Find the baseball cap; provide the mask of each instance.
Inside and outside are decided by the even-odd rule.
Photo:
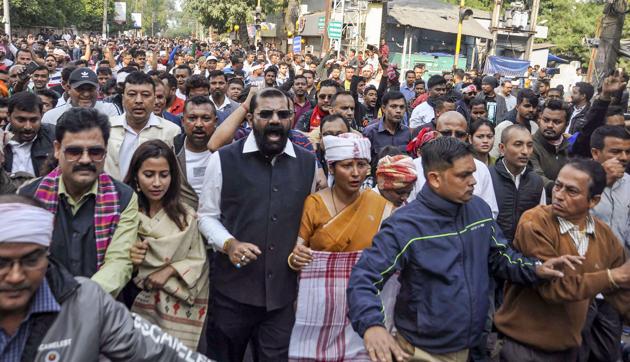
[[[82,85],[87,84],[94,85],[92,86],[98,87],[98,79],[96,74],[88,68],[82,67],[74,70],[70,75],[69,79],[69,83],[72,88],[76,88]]]
[[[213,61],[218,62],[218,59],[214,56],[211,55],[207,57],[206,62],[209,61]]]

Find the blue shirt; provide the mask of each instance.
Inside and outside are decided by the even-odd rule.
[[[372,160],[378,161],[378,155],[385,146],[394,146],[400,149],[404,154],[406,151],[406,147],[412,138],[412,133],[410,129],[401,122],[398,126],[394,134],[390,133],[384,126],[384,122],[382,119],[369,125],[363,130],[363,135],[371,141]]]
[[[400,91],[404,96],[407,103],[415,97],[415,86],[413,83],[410,88],[409,86],[408,88],[407,83],[403,83],[400,87]]]
[[[55,312],[59,312],[61,308],[52,293],[45,277],[40,286],[35,294],[26,317],[20,325],[17,331],[13,336],[9,336],[4,330],[0,329],[0,361],[12,362],[21,360],[22,353],[29,335],[30,336],[31,318],[34,314]]]

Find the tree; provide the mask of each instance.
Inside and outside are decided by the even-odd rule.
[[[244,29],[247,22],[252,19],[252,12],[256,6],[256,0],[228,0],[213,2],[205,0],[184,0],[184,8],[188,13],[196,15],[199,22],[206,27],[211,26],[220,33],[224,33],[232,30],[234,25],[239,25],[240,29]],[[268,0],[262,0],[261,4],[264,13],[271,13],[277,11],[281,11],[284,1]]]

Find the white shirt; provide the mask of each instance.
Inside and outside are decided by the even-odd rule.
[[[18,172],[25,172],[31,175],[35,176],[35,172],[32,161],[31,156],[31,149],[34,141],[19,143],[13,140],[9,140],[8,143],[12,150],[13,154],[11,173],[14,174]]]
[[[428,123],[434,120],[435,116],[435,112],[432,106],[426,101],[414,108],[411,114],[409,121],[409,128],[416,128]]]
[[[42,118],[42,123],[56,125],[58,120],[64,112],[72,108],[71,102],[67,102],[52,109],[45,113]],[[106,102],[96,101],[94,108],[96,109],[101,113],[109,117],[119,115],[118,110],[114,104]],[[61,101],[61,98],[58,100]]]
[[[517,190],[518,191],[521,179],[526,170],[526,166],[518,175],[513,175],[505,163],[503,159],[499,160],[503,163],[507,172],[510,176],[515,185],[515,186]],[[539,204],[542,205],[546,205],[546,192],[544,188],[544,186],[541,193],[541,198]]]
[[[179,89],[178,87],[176,91],[176,96],[181,99],[185,101],[186,99],[186,95],[182,93]]]
[[[201,197],[206,169],[210,159],[211,152],[207,150],[199,153],[191,151],[185,148],[186,172],[187,180],[199,197]]]
[[[123,113],[123,127],[125,130],[125,137],[120,147],[119,156],[119,168],[121,177],[124,178],[127,174],[133,154],[139,145],[140,133],[152,126],[158,126],[161,124],[159,119],[152,112],[147,123],[140,132],[136,133],[136,131],[128,125],[125,115]]]
[[[476,170],[473,175],[477,182],[474,188],[473,194],[484,200],[490,207],[494,218],[498,217],[498,208],[490,173],[486,165],[477,159],[474,159]],[[426,180],[424,176],[421,157],[418,157],[413,161],[416,167],[418,175],[414,188],[410,194],[408,201],[415,200],[417,195],[425,184]]]
[[[220,206],[221,202],[222,182],[222,167],[219,152],[215,152],[210,157],[205,174],[202,192],[200,197],[198,214],[199,218],[199,230],[207,239],[210,245],[217,250],[222,250],[225,241],[233,237],[227,230],[220,220],[221,212]],[[260,152],[252,131],[249,133],[243,147],[243,153]],[[296,154],[292,143],[288,140],[282,153],[295,158]],[[311,192],[315,192],[316,188],[316,172],[313,177]],[[272,168],[275,163],[275,157],[271,162]],[[318,166],[315,163],[315,172]]]
[[[506,103],[507,111],[508,112],[515,108],[517,103],[517,98],[511,94],[509,95],[504,97]]]
[[[210,98],[210,99],[214,106],[217,111],[223,111],[225,108],[226,107],[230,105],[230,99],[225,94],[224,96],[224,100],[222,104],[221,105],[217,105],[211,95]]]

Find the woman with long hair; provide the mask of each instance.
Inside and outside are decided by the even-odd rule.
[[[179,339],[191,349],[197,349],[207,311],[209,287],[208,265],[205,246],[198,229],[195,210],[180,201],[181,182],[180,171],[174,154],[167,144],[159,140],[151,140],[140,145],[133,155],[125,183],[137,191],[140,214],[140,222],[138,240],[131,249],[131,258],[137,273],[133,279],[132,284],[125,291],[125,298],[131,305],[131,310]]]
[[[489,120],[481,119],[472,123],[469,128],[469,142],[472,146],[474,150],[474,157],[488,166],[495,164],[495,159],[489,155],[494,143],[495,131],[494,126]]]

